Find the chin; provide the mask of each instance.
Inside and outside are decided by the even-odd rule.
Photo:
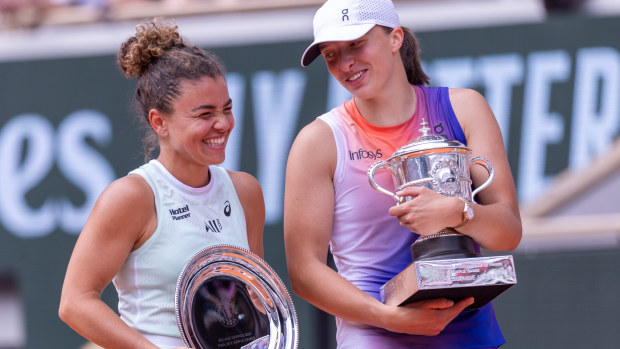
[[[220,165],[225,161],[225,157],[223,156],[221,157],[217,157],[219,158],[213,159],[213,162],[212,160],[211,164],[216,165]]]

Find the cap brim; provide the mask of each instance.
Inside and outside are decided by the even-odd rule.
[[[321,43],[313,43],[305,50],[302,56],[301,63],[302,67],[305,67],[309,65],[321,54],[320,51],[319,44]]]
[[[304,52],[301,59],[301,65],[305,67],[312,63],[321,53],[320,52],[319,44],[327,42],[338,41],[348,41],[360,38],[376,25],[374,22],[354,25],[337,27],[328,28],[317,35],[316,36],[314,41]]]

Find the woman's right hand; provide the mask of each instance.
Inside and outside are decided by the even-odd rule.
[[[386,321],[383,327],[388,330],[394,332],[418,335],[434,336],[438,334],[457,316],[467,307],[474,302],[474,298],[470,297],[456,302],[443,298],[424,300],[397,307],[385,306],[389,308],[385,316]]]
[[[462,213],[463,201],[455,197],[448,197],[425,187],[408,187],[396,193],[399,197],[411,197],[410,200],[394,206],[389,209],[389,214],[398,218],[400,225],[420,235],[427,235],[436,233],[445,228],[455,226],[462,222]]]

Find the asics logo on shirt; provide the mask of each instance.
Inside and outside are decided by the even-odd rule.
[[[383,158],[383,155],[381,149],[377,149],[376,151],[369,150],[371,151],[365,150],[360,148],[360,149],[354,152],[353,152],[349,150],[349,154],[350,160],[373,159],[371,160]]]
[[[180,220],[188,218],[192,214],[190,214],[188,205],[184,205],[186,206],[175,209],[169,209],[169,212],[173,220]]]
[[[231,215],[231,205],[229,201],[227,199],[224,204],[224,214],[227,218],[228,217]]]

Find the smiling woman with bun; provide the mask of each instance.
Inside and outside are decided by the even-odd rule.
[[[118,62],[125,76],[138,79],[135,95],[140,118],[148,124],[147,155],[158,148],[159,156],[109,185],[98,199],[79,237],[69,263],[63,287],[59,312],[61,319],[84,337],[105,348],[165,348],[184,347],[176,321],[174,303],[176,282],[184,266],[196,252],[213,245],[224,244],[239,246],[263,257],[262,237],[265,213],[262,191],[256,179],[247,173],[229,171],[217,166],[224,161],[226,144],[234,125],[232,110],[233,102],[229,95],[223,65],[218,57],[186,42],[179,34],[177,26],[154,20],[137,26],[136,34],[123,43],[118,54]],[[118,293],[120,317],[100,299],[101,292],[112,281]],[[218,229],[206,229],[214,225]]]

